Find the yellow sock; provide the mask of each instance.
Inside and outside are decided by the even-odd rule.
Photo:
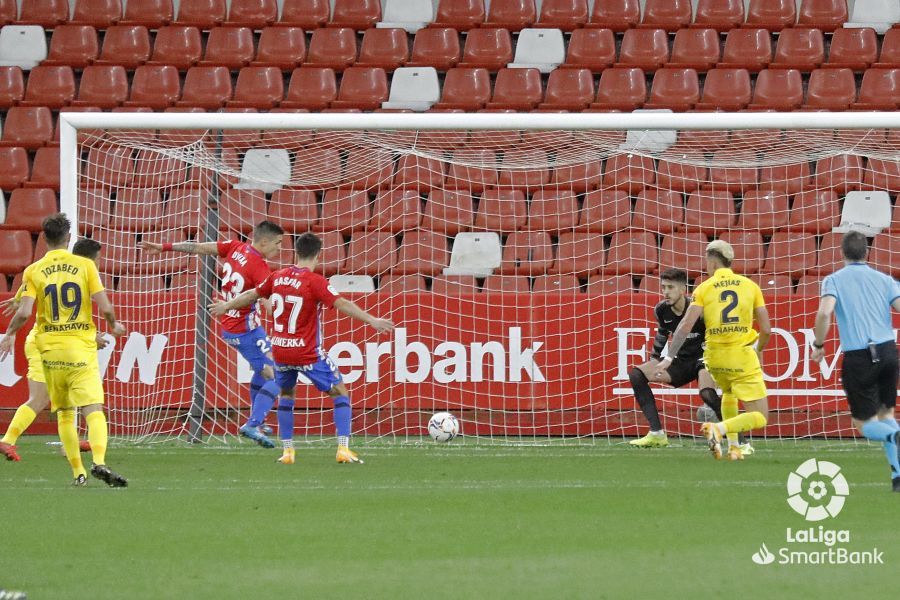
[[[91,447],[94,465],[105,465],[105,457],[108,441],[108,433],[107,422],[103,411],[99,410],[88,415],[85,418],[88,430],[88,437]]]
[[[763,414],[757,411],[748,412],[724,421],[726,427],[726,431],[730,434],[732,433],[736,434],[742,432],[763,428],[768,423]]]
[[[78,436],[75,424],[75,410],[58,410],[57,415],[59,436],[73,472],[73,477],[86,474],[82,461],[80,453]]]
[[[729,393],[723,394],[721,410],[724,422],[739,415],[738,399]],[[739,439],[737,433],[729,433],[726,434],[729,446],[738,445]]]
[[[17,409],[4,437],[0,441],[8,444],[15,445],[18,439],[26,429],[30,426],[37,416],[33,409],[26,404],[23,404]]]

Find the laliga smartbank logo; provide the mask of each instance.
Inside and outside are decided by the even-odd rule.
[[[884,564],[883,553],[876,548],[869,550],[853,550],[843,545],[851,543],[851,532],[846,529],[833,529],[821,525],[796,530],[790,527],[786,528],[785,542],[792,545],[776,548],[772,552],[764,542],[750,559],[758,565],[769,565],[776,562],[780,565],[867,565]],[[787,482],[788,505],[808,522],[816,522],[836,518],[842,510],[849,494],[849,485],[839,466],[827,461],[819,461],[812,458],[804,462],[789,474]]]

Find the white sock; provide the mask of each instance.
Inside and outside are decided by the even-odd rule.
[[[293,443],[293,439],[284,439],[286,440],[282,440],[283,450],[293,449],[294,445]]]
[[[727,434],[727,428],[723,421],[719,423],[716,423],[715,425],[722,436],[726,436]]]
[[[657,436],[663,436],[665,435],[665,431],[661,429],[662,430],[656,431],[650,431],[650,435]]]
[[[339,448],[348,448],[349,446],[349,436],[338,436],[338,444]]]

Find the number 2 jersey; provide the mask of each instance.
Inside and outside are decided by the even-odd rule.
[[[755,309],[765,306],[761,290],[757,284],[748,278],[734,273],[730,268],[720,268],[715,271],[714,275],[699,285],[695,290],[693,296],[693,304],[703,307],[703,316],[706,326],[706,347],[725,346],[746,346],[755,342],[759,334],[753,327]]]
[[[291,266],[271,273],[255,290],[260,296],[271,299],[273,307],[273,330],[270,336],[274,361],[278,364],[301,366],[315,363],[326,356],[322,347],[322,307],[331,308],[340,297],[324,277],[305,268]]]
[[[233,240],[217,241],[218,256],[223,260],[221,267],[221,291],[222,297],[226,302],[245,291],[256,287],[270,275],[271,271],[264,256],[249,243]],[[225,332],[238,334],[246,333],[260,327],[256,303],[251,306],[228,312],[219,319]]]

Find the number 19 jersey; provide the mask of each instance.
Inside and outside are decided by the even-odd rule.
[[[228,301],[245,291],[254,288],[269,276],[271,271],[264,257],[251,244],[234,240],[217,242],[218,256],[223,260],[221,268],[221,293],[223,300]],[[221,317],[221,323],[224,331],[236,334],[242,334],[256,329],[259,325],[256,304],[248,307],[230,311]]]
[[[761,291],[758,285],[748,278],[734,273],[730,268],[716,269],[714,275],[699,285],[694,291],[693,304],[703,307],[704,312],[703,316],[706,326],[705,339],[707,346],[747,346],[756,341],[758,334],[753,325],[755,309],[765,305]]]

